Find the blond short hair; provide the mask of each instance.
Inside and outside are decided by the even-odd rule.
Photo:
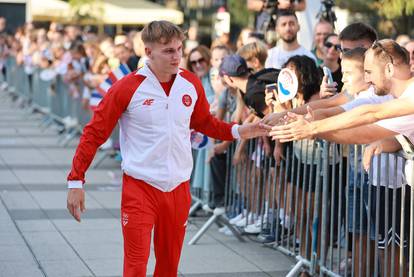
[[[257,58],[259,60],[260,64],[264,65],[268,55],[268,50],[266,44],[260,41],[254,41],[256,42],[249,43],[240,48],[240,49],[236,52],[247,61],[251,61],[253,58]]]
[[[144,44],[153,43],[157,43],[166,44],[170,42],[171,40],[176,39],[183,41],[185,39],[185,35],[182,29],[176,25],[168,21],[161,20],[159,21],[153,21],[146,25],[142,31],[141,36]]]

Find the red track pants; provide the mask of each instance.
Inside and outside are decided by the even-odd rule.
[[[191,203],[191,198],[188,181],[181,184],[171,192],[163,192],[144,182],[133,178],[124,174],[123,181],[121,212],[121,219],[124,241],[124,266],[123,277],[142,277],[146,276],[146,272],[147,264],[150,252],[151,233],[154,226],[154,246],[156,262],[154,277],[168,277],[177,276],[179,261],[187,223],[188,214]]]

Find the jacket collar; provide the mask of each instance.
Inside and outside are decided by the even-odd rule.
[[[149,67],[147,63],[145,63],[141,68],[137,70],[136,75],[141,75],[146,77],[154,81],[160,82],[158,80],[152,71]],[[184,71],[180,67],[177,73],[177,77],[181,75],[179,74]]]

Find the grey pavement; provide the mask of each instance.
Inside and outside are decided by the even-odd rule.
[[[78,223],[70,217],[66,209],[66,175],[69,169],[77,141],[64,148],[59,146],[57,132],[52,128],[44,129],[40,126],[41,120],[39,115],[30,114],[18,108],[0,91],[0,277],[75,276],[122,276],[122,265],[123,245],[119,215],[121,189],[119,164],[111,159],[107,159],[98,169],[89,169],[87,176],[86,204],[87,210],[83,216],[82,223]],[[274,250],[248,240],[243,244],[235,238],[220,234],[214,225],[197,245],[189,246],[187,243],[207,218],[191,219],[188,227],[179,270],[181,276],[204,277],[285,276],[293,264],[293,260]],[[152,248],[147,273],[153,273],[155,258]]]

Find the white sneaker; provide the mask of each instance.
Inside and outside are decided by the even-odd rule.
[[[228,228],[224,231],[224,235],[229,236],[234,236],[233,232]]]
[[[269,224],[268,219],[265,215],[263,218],[261,216],[256,222],[256,224],[260,226],[263,225]]]
[[[224,233],[228,230],[230,229],[226,226],[224,226],[222,227],[217,230],[221,233]]]
[[[233,225],[234,225],[244,217],[243,213],[240,213],[240,214],[233,218],[229,220],[229,223]]]
[[[280,222],[281,226],[282,226],[287,229],[290,228],[292,228],[294,224],[294,220],[289,216],[287,215],[282,218],[280,218]]]
[[[251,234],[256,234],[260,233],[261,229],[261,222],[259,221],[253,224],[247,225],[244,229],[245,232]]]
[[[78,120],[69,116],[68,116],[64,118],[63,119],[62,121],[65,126],[66,129],[68,129],[76,127],[78,124]]]
[[[213,211],[214,215],[218,216],[221,215],[225,214],[225,208],[223,207],[216,207]]]
[[[204,204],[202,207],[203,210],[209,213],[213,213],[213,209],[210,208],[208,204]]]
[[[255,223],[255,221],[257,218],[258,217],[254,214],[250,212],[247,216],[242,219],[234,224],[235,225],[238,227],[245,227],[247,225]]]
[[[246,226],[247,222],[247,217],[243,217],[243,218],[236,222],[234,225],[238,227],[242,227]]]
[[[7,88],[8,86],[9,85],[5,82],[1,84],[0,89],[0,90],[5,91]]]

